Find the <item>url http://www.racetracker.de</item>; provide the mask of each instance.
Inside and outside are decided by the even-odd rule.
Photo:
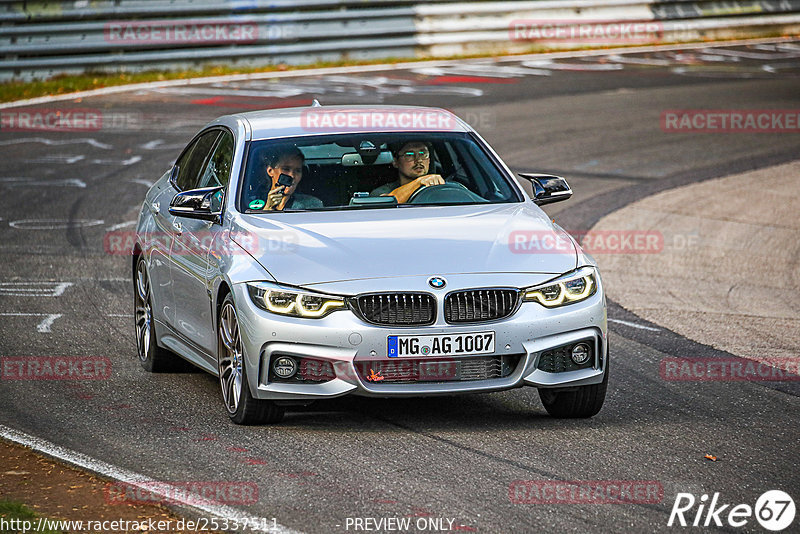
[[[0,518],[0,532],[10,531],[25,534],[29,532],[64,532],[79,533],[128,532],[196,532],[213,531],[217,532],[234,531],[256,531],[263,532],[276,531],[278,526],[276,518],[237,518],[201,517],[193,520],[183,519],[157,520],[153,519],[131,520],[120,519],[112,520],[68,520],[41,518],[36,519]]]

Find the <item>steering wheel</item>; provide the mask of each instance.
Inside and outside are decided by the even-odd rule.
[[[411,204],[415,204],[443,202],[449,203],[470,202],[487,202],[485,199],[475,194],[460,183],[456,182],[446,182],[448,183],[429,186],[423,186],[414,191],[406,203]]]

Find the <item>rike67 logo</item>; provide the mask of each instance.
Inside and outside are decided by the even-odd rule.
[[[796,509],[794,501],[787,493],[780,490],[770,490],[759,496],[753,507],[747,504],[724,504],[720,498],[720,493],[715,492],[709,501],[709,495],[704,494],[698,499],[690,493],[678,493],[672,508],[667,525],[669,526],[694,527],[725,526],[737,528],[746,526],[754,516],[760,526],[767,530],[776,532],[781,531],[792,525],[796,514]]]

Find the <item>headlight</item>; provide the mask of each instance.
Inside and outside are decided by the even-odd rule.
[[[597,286],[595,269],[589,266],[580,268],[557,279],[541,285],[524,289],[524,301],[535,301],[547,307],[555,307],[569,304],[587,299],[595,293]]]
[[[265,310],[279,315],[309,318],[321,318],[335,311],[346,307],[345,300],[341,297],[284,288],[261,282],[247,283],[248,291],[253,302],[259,307]]]

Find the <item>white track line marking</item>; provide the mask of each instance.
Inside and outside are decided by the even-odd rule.
[[[141,90],[180,86],[275,78],[319,76],[332,74],[373,72],[453,65],[465,65],[486,62],[486,57],[477,59],[456,61],[452,60],[417,61],[393,64],[382,64],[345,67],[336,67],[229,75],[153,82],[109,87],[59,95],[52,95],[4,103],[0,103],[0,109],[28,106],[38,104]],[[797,38],[795,37],[778,38],[746,39],[731,41],[719,41],[715,43],[691,43],[623,48],[617,49],[605,49],[534,54],[501,56],[492,59],[496,62],[510,62],[537,59],[554,59],[599,56],[604,56],[612,53],[625,54],[660,51],[706,49],[714,47],[728,47],[755,44],[783,43]]]
[[[63,316],[60,314],[48,314],[37,326],[37,331],[40,333],[51,333],[51,327],[55,320]]]
[[[116,165],[120,164],[126,166],[134,164],[141,161],[142,157],[138,155],[135,155],[130,158],[122,161],[118,160],[102,159],[95,159],[91,160],[91,163],[96,164],[103,164]]]
[[[60,446],[48,441],[0,424],[0,437],[25,446],[51,457],[95,473],[103,477],[112,479],[141,489],[147,492],[177,503],[181,506],[188,508],[204,517],[213,516],[222,519],[227,519],[231,522],[237,519],[240,524],[244,523],[244,519],[255,515],[226,505],[201,505],[182,500],[176,492],[167,493],[160,491],[158,481],[146,476],[102,461],[89,456]],[[292,530],[279,524],[274,528],[260,529],[258,525],[251,526],[246,530],[261,532],[267,532],[277,534],[302,534],[298,531]],[[261,513],[265,518],[269,514]]]
[[[552,70],[585,71],[604,71],[623,70],[624,66],[617,63],[590,63],[586,62],[582,63],[557,63],[551,60],[532,60],[520,63],[528,68],[534,68]]]
[[[33,137],[31,138],[23,138],[0,141],[0,146],[4,146],[11,145],[29,143],[40,143],[52,146],[56,146],[72,144],[85,143],[98,148],[105,149],[111,149],[114,147],[91,138],[83,138],[67,140],[53,140],[41,137]]]
[[[660,331],[660,329],[647,326],[627,321],[617,319],[607,318],[608,321],[639,329],[650,331]]]
[[[0,296],[14,296],[57,297],[62,295],[66,290],[74,284],[71,282],[47,281],[16,281],[12,282],[0,282]]]
[[[40,333],[51,333],[51,327],[55,320],[63,316],[62,314],[52,314],[30,313],[26,313],[7,312],[3,313],[0,313],[0,316],[15,317],[45,317],[37,326],[37,331]]]
[[[739,62],[741,58],[714,54],[701,54],[697,57],[705,62]]]
[[[48,163],[60,163],[73,164],[86,158],[84,155],[50,155],[37,158],[24,160],[26,162],[39,163],[43,162]]]
[[[58,284],[54,291],[52,296],[57,297],[57,296],[61,296],[67,288],[73,285],[71,282],[63,282]]]
[[[153,186],[154,182],[149,181],[144,179],[131,179],[130,182],[139,184],[147,186],[148,188]]]
[[[174,150],[185,147],[181,144],[164,145],[165,141],[161,139],[156,139],[140,145],[140,148],[147,150]]]
[[[8,187],[18,187],[39,186],[43,185],[48,186],[60,186],[71,187],[86,188],[86,184],[82,180],[76,179],[41,180],[37,179],[32,179],[21,177],[9,177],[5,178],[0,178],[0,183]]]
[[[675,62],[670,59],[644,58],[634,58],[624,57],[618,54],[613,54],[608,56],[608,60],[619,63],[637,65],[655,66],[664,67],[672,66]]]
[[[192,95],[236,96],[241,97],[266,97],[285,98],[303,94],[307,91],[301,89],[297,89],[289,91],[284,90],[267,92],[263,90],[248,90],[236,88],[193,87],[168,87],[166,88],[159,88],[152,90],[153,92],[169,94]]]
[[[105,224],[103,220],[97,220],[79,219],[73,220],[51,219],[27,219],[12,221],[8,223],[10,227],[23,230],[53,230],[64,229],[74,227],[79,227],[83,228]]]
[[[0,282],[0,286],[5,285],[12,285],[37,284],[52,283],[50,284],[68,283],[73,286],[75,282],[64,282],[60,280],[45,280],[27,281],[17,280],[5,282]],[[101,281],[106,282],[127,282],[131,280],[130,278],[120,277],[107,277],[103,278],[97,277],[93,277],[89,278],[81,278],[73,279],[79,282],[97,282]]]
[[[739,58],[758,60],[774,60],[795,58],[800,57],[800,52],[787,52],[765,53],[758,53],[735,50],[714,49],[714,54]]]
[[[520,76],[533,75],[551,76],[549,71],[536,68],[528,68],[523,62],[522,67],[500,66],[496,66],[484,64],[470,65],[460,65],[411,69],[412,72],[425,75],[433,76],[454,75],[483,77],[502,78],[516,78]]]
[[[122,223],[116,224],[107,228],[107,231],[113,231],[130,226],[134,225],[138,222],[134,220],[130,221],[127,221]]]

